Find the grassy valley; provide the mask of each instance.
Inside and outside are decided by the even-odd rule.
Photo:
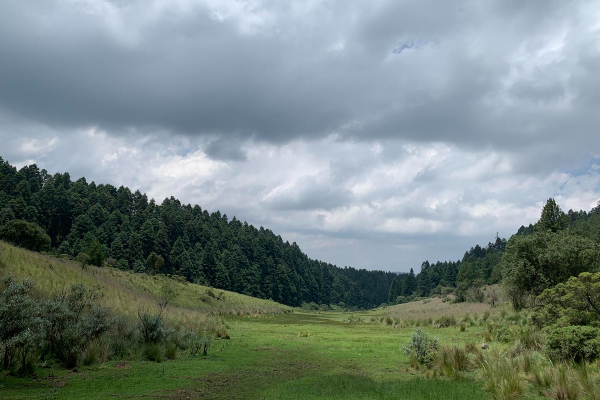
[[[308,312],[230,292],[221,291],[161,276],[152,276],[90,266],[82,268],[78,263],[24,250],[5,243],[0,243],[1,275],[11,274],[19,278],[32,277],[39,296],[48,296],[65,289],[72,283],[82,283],[90,287],[98,286],[104,294],[101,302],[115,313],[130,316],[133,325],[138,309],[158,304],[164,284],[174,285],[178,294],[169,307],[168,317],[174,324],[184,324],[201,329],[207,324],[223,324],[230,339],[214,339],[208,355],[194,358],[187,350],[178,349],[174,359],[165,359],[159,363],[138,358],[114,359],[110,356],[88,366],[81,365],[74,369],[66,369],[51,363],[36,366],[34,378],[4,374],[1,379],[0,395],[4,398],[16,399],[35,398],[63,399],[74,398],[127,398],[131,397],[240,399],[249,398],[291,399],[308,398],[437,398],[441,397],[460,399],[480,398],[487,395],[475,381],[440,380],[425,382],[426,377],[409,367],[409,357],[398,348],[411,337],[415,324],[423,323],[416,319],[406,326],[394,327],[385,323],[385,317],[398,314],[398,308],[415,307],[411,304],[375,310],[351,313],[342,311]],[[475,325],[462,332],[458,326],[436,329],[428,327],[444,344],[461,346],[481,342],[484,326]],[[419,302],[419,308],[428,315],[438,308],[437,298],[429,302]],[[464,311],[474,311],[467,306]]]
[[[508,240],[497,237],[494,243],[470,248],[459,261],[422,262],[421,271],[401,274],[343,268],[310,258],[297,247],[269,231],[169,198],[159,205],[139,192],[71,179],[67,173],[52,176],[32,165],[18,170],[0,158],[0,334],[0,397],[10,399],[93,399],[145,397],[163,399],[498,399],[539,398],[596,400],[600,395],[600,205],[589,212],[563,212],[553,199],[548,200],[537,223],[521,229]]]

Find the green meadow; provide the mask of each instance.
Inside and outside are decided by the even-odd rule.
[[[8,399],[88,399],[147,397],[151,398],[260,399],[481,399],[487,397],[480,384],[470,379],[453,380],[445,378],[428,379],[421,372],[410,369],[408,357],[400,351],[400,346],[408,340],[414,328],[394,328],[378,322],[351,323],[345,322],[351,314],[339,312],[311,313],[298,312],[258,317],[244,317],[232,316],[226,319],[230,340],[215,340],[208,355],[204,357],[192,357],[182,350],[175,359],[159,363],[143,361],[108,362],[72,371],[39,367],[36,379],[3,377],[0,395]],[[461,346],[468,342],[479,343],[484,329],[475,325],[462,332],[456,327],[426,330],[439,337],[442,344]],[[382,310],[352,315],[368,319],[382,315]]]
[[[82,266],[76,262],[28,251],[0,242],[0,276],[13,276],[19,282],[28,277],[34,281],[33,298],[41,302],[67,292],[73,283],[81,283],[104,294],[97,302],[114,318],[105,334],[77,348],[77,362],[70,367],[54,358],[33,352],[22,363],[31,367],[25,375],[13,367],[0,372],[0,399],[124,399],[141,398],[164,399],[489,399],[495,400],[552,398],[596,400],[600,398],[600,361],[589,363],[552,362],[545,353],[544,336],[532,323],[535,313],[528,311],[515,312],[505,300],[495,307],[482,303],[453,303],[450,297],[435,297],[393,306],[355,312],[340,310],[312,311],[284,306],[274,302],[185,282],[175,277],[131,273],[107,267]],[[142,341],[144,312],[149,316],[162,315],[164,333],[159,341]],[[420,358],[416,343],[426,343],[432,358]],[[412,357],[402,348],[412,342]],[[166,292],[175,293],[163,307]]]
[[[176,326],[203,326],[216,323],[226,329],[229,339],[214,338],[207,356],[192,356],[188,350],[177,349],[174,359],[165,359],[161,362],[143,361],[142,357],[99,362],[69,370],[52,363],[36,365],[34,378],[5,373],[0,376],[0,399],[91,399],[144,397],[163,399],[402,399],[481,399],[487,396],[480,383],[468,377],[459,380],[444,378],[431,379],[409,366],[409,358],[399,348],[409,339],[419,319],[407,320],[417,316],[429,320],[425,329],[439,338],[442,345],[463,346],[467,343],[480,344],[485,328],[475,323],[462,333],[458,326],[438,329],[431,327],[431,318],[440,306],[436,299],[376,310],[353,313],[339,311],[307,312],[268,301],[188,283],[162,276],[153,276],[90,266],[83,268],[76,262],[35,253],[0,242],[0,275],[12,275],[19,279],[32,277],[38,296],[49,297],[76,282],[99,288],[104,295],[100,302],[118,315],[129,316],[132,325],[136,323],[135,314],[138,309],[151,306],[160,301],[162,287],[167,284],[178,292],[168,308],[166,318]],[[481,305],[445,305],[455,315],[480,311]]]

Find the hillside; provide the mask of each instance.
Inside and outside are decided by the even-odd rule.
[[[112,309],[115,313],[133,316],[141,309],[155,306],[160,300],[163,289],[166,285],[175,292],[176,296],[171,302],[169,317],[177,322],[196,321],[212,315],[225,315],[229,314],[240,315],[277,314],[292,310],[288,307],[274,302],[227,291],[211,289],[205,286],[189,283],[179,279],[172,279],[165,276],[153,276],[110,268],[103,268],[88,266],[84,269],[76,262],[57,258],[18,248],[4,242],[0,242],[0,276],[11,274],[20,279],[30,277],[34,282],[36,289],[44,296],[50,296],[68,287],[74,283],[84,283],[88,288],[97,287],[103,292],[102,304]]]
[[[42,228],[42,242],[28,248],[38,250],[46,249],[56,254],[75,258],[83,253],[89,256],[89,263],[99,266],[106,264],[124,271],[157,273],[182,276],[188,281],[295,306],[312,302],[319,304],[342,304],[353,307],[369,308],[387,301],[390,284],[396,275],[389,272],[362,270],[348,267],[344,268],[309,258],[296,243],[285,242],[281,237],[262,227],[258,228],[216,211],[211,213],[197,205],[183,204],[172,196],[159,204],[138,191],[134,192],[128,188],[87,182],[84,177],[72,182],[69,173],[51,175],[34,165],[26,166],[18,170],[0,157],[0,226],[16,221],[28,222],[31,226],[22,223],[12,231],[18,235],[20,231]]]

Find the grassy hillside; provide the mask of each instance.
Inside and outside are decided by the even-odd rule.
[[[88,266],[83,270],[77,262],[44,255],[22,249],[0,241],[0,276],[11,274],[20,279],[27,277],[33,278],[37,290],[43,295],[47,296],[69,287],[72,283],[82,283],[89,287],[98,287],[104,295],[102,300],[103,304],[117,313],[132,316],[140,309],[155,306],[160,300],[165,286],[175,290],[176,296],[172,301],[169,318],[177,322],[196,321],[200,318],[211,315],[250,315],[277,314],[292,310],[291,308],[274,302],[227,291],[214,289],[163,276],[153,276],[123,271],[117,269]]]
[[[489,304],[477,302],[477,303],[466,302],[456,303],[438,297],[434,297],[428,299],[410,302],[389,307],[385,311],[386,315],[406,321],[410,321],[431,319],[435,319],[442,316],[463,317],[470,315],[476,315],[485,313],[487,311],[491,312],[493,309]],[[496,308],[504,309],[509,307],[508,301],[502,294],[499,298],[499,302]],[[494,288],[499,294],[501,290],[499,285],[493,285],[489,288]]]

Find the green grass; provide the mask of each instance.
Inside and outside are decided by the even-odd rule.
[[[162,399],[467,399],[483,400],[490,397],[483,391],[481,383],[469,378],[458,381],[444,378],[428,379],[421,373],[410,368],[408,358],[400,350],[400,346],[408,341],[415,327],[394,328],[378,321],[385,313],[385,309],[353,313],[335,312],[313,313],[296,310],[292,313],[282,313],[290,308],[274,303],[228,292],[219,301],[207,295],[209,288],[191,284],[175,283],[179,295],[170,312],[172,319],[195,321],[209,314],[220,314],[225,318],[231,340],[214,340],[208,356],[191,357],[188,351],[178,351],[176,359],[160,363],[144,361],[114,361],[82,367],[75,371],[39,366],[34,379],[0,375],[0,399],[96,399],[145,397]],[[90,286],[100,285],[105,293],[104,302],[115,311],[131,315],[140,306],[156,303],[162,286],[167,278],[128,273],[116,270],[90,267],[84,270],[74,263],[30,252],[0,242],[0,275],[11,273],[19,277],[31,276],[42,293],[47,295],[74,282],[82,282]],[[462,346],[466,343],[481,344],[485,327],[468,326],[466,332],[460,332],[459,326],[437,329],[428,326],[423,328],[446,345]],[[366,323],[344,323],[351,315],[362,318]]]
[[[399,351],[400,345],[407,342],[413,328],[396,329],[376,323],[352,324],[341,322],[347,314],[331,312],[318,314],[297,312],[262,318],[244,317],[229,317],[231,340],[216,340],[208,357],[191,357],[185,352],[180,352],[176,360],[159,363],[135,361],[121,363],[111,362],[82,368],[77,372],[39,368],[38,378],[33,381],[4,376],[1,380],[0,398],[13,399],[42,398],[55,399],[74,399],[125,398],[143,396],[159,398],[254,399],[455,399],[486,399],[487,395],[479,383],[469,380],[427,379],[420,373],[409,368],[407,357]],[[443,344],[459,344],[478,341],[483,328],[475,327],[464,334],[455,327],[439,329],[427,328],[429,332],[439,337]]]

